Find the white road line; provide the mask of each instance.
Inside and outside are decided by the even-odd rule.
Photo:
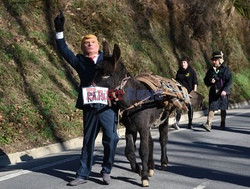
[[[25,170],[21,170],[23,171],[18,171],[18,172],[7,175],[4,176],[0,178],[0,182],[3,181],[16,177],[22,175],[32,172],[33,171]]]
[[[57,171],[63,173],[71,174],[75,174],[75,171],[69,171],[61,169],[54,169],[54,171]]]
[[[47,164],[41,166],[35,167],[29,170],[24,170],[20,171],[0,177],[0,182],[3,181],[16,177],[21,175],[28,174],[28,173],[44,169],[50,167],[60,164],[65,163],[71,161],[72,161],[79,158],[79,156],[76,156],[62,160],[54,162]]]
[[[202,189],[206,188],[206,186],[201,184],[201,185],[198,186],[193,189]]]
[[[205,189],[206,187],[207,185],[208,187],[209,181],[206,181],[202,183],[194,188],[192,189]]]

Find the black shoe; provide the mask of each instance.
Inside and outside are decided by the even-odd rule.
[[[69,186],[77,186],[81,184],[87,183],[87,180],[85,179],[79,178],[77,178],[73,180],[68,183]]]
[[[222,130],[225,130],[225,122],[221,122],[220,127],[218,127]]]
[[[175,123],[170,126],[177,130],[179,130],[180,129],[178,123]]]
[[[192,123],[189,123],[188,125],[188,129],[193,129]]]
[[[101,172],[103,179],[104,184],[109,185],[111,181],[111,179],[110,174],[106,173],[103,173]]]
[[[211,126],[210,126],[206,123],[207,124],[202,124],[202,126],[206,131],[210,132],[211,130]]]

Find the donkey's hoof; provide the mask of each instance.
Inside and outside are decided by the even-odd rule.
[[[140,177],[141,175],[141,169],[132,169],[132,172],[139,174]]]
[[[143,181],[142,179],[142,187],[149,187],[149,180],[148,179],[144,179]]]
[[[149,169],[148,175],[150,176],[148,177],[152,177],[154,174],[154,170],[153,169]]]
[[[136,170],[135,168],[134,172],[139,174],[141,176],[142,169],[141,169],[140,165],[136,164]]]
[[[161,169],[164,170],[166,169],[167,165],[168,164],[161,164]]]

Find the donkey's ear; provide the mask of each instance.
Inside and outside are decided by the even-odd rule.
[[[116,62],[120,59],[121,53],[120,47],[116,44],[114,45],[113,56],[112,57],[115,62]]]
[[[104,40],[102,43],[103,48],[103,52],[104,56],[109,56],[110,54],[110,50],[108,42]]]

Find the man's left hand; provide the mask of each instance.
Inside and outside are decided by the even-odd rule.
[[[63,14],[61,10],[60,13],[54,20],[55,28],[56,32],[63,32],[64,30],[64,25],[65,19]]]

